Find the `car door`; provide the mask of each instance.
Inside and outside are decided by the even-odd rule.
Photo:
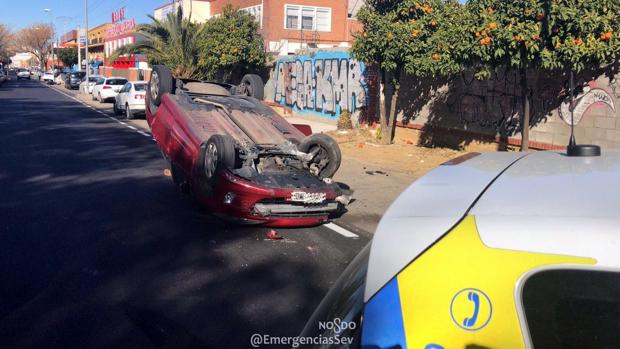
[[[118,105],[117,103],[118,108],[123,109],[123,111],[127,100],[127,96],[129,95],[132,85],[130,82],[127,82],[119,92],[119,93],[117,97]]]

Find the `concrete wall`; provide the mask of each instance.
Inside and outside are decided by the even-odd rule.
[[[289,108],[300,114],[304,114],[331,119],[337,119],[344,108],[355,114],[358,119],[361,111],[370,104],[368,77],[371,71],[364,64],[353,59],[347,51],[320,51],[305,55],[279,57],[275,63],[265,88],[265,99]]]
[[[405,76],[402,83],[403,90],[399,99],[399,121],[411,127],[427,130],[424,140],[429,146],[440,142],[439,137],[446,129],[450,130],[467,131],[471,136],[462,138],[463,143],[475,139],[477,135],[503,138],[510,143],[517,145],[520,141],[520,120],[522,97],[518,74],[512,71],[503,70],[493,75],[490,80],[480,81],[476,80],[471,73],[464,73],[448,82],[427,80],[422,82]],[[620,104],[620,79],[614,72],[601,70],[576,77],[576,84],[579,88],[574,118],[576,139],[580,143],[590,143],[608,147],[620,148],[620,120],[618,116]],[[532,114],[530,140],[538,148],[554,149],[564,147],[568,142],[570,131],[570,115],[568,91],[568,79],[565,74],[557,73],[544,76],[529,75],[529,84],[532,88]]]

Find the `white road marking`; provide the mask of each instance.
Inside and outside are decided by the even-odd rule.
[[[151,134],[143,131],[116,118],[111,116],[107,113],[102,111],[91,105],[90,105],[83,101],[79,99],[60,90],[53,88],[49,85],[45,86],[49,88],[72,99],[77,102],[86,107],[91,109],[104,116],[118,123],[123,125],[132,130],[146,137],[151,137]]]
[[[335,232],[348,238],[358,238],[360,237],[356,234],[352,232],[333,223],[328,223],[323,226]]]

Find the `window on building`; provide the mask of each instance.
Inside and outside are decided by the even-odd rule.
[[[259,24],[262,29],[262,5],[257,5],[249,7],[243,8],[241,10],[245,11],[250,14],[254,16],[259,23]]]
[[[301,30],[331,31],[331,8],[327,8],[293,5],[285,5],[285,28],[288,29],[298,30],[303,29]]]

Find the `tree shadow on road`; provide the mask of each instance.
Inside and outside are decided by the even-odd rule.
[[[180,195],[162,171],[167,165],[152,140],[119,126],[76,104],[63,101],[39,101],[25,97],[2,101],[0,96],[0,102],[10,102],[14,108],[0,120],[0,164],[0,192],[3,223],[0,227],[0,246],[4,247],[0,260],[1,291],[0,306],[0,335],[5,345],[20,347],[164,347],[171,342],[188,347],[247,347],[251,333],[296,336],[329,286],[325,279],[335,279],[345,264],[332,268],[327,275],[317,261],[316,249],[309,249],[306,243],[272,243],[264,240],[265,229],[231,227],[205,213]],[[304,230],[290,232],[303,240]]]

